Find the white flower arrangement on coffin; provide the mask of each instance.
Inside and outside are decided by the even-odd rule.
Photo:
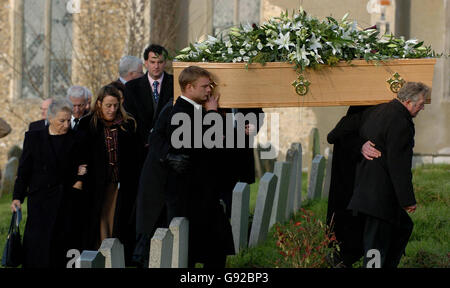
[[[182,50],[174,57],[175,61],[192,62],[244,62],[248,64],[256,62],[263,64],[267,62],[284,62],[293,63],[300,72],[307,67],[317,67],[321,64],[334,65],[340,61],[345,61],[349,62],[354,59],[376,60],[377,61],[391,59],[437,57],[436,53],[430,47],[423,46],[423,42],[413,39],[406,41],[402,38],[398,38],[391,35],[380,36],[375,26],[365,30],[358,28],[356,21],[348,21],[348,12],[340,21],[328,16],[323,22],[312,17],[300,8],[299,12],[289,17],[287,12],[278,17],[269,20],[260,26],[248,24],[230,28],[227,33],[216,37],[208,36],[206,40],[192,44]]]

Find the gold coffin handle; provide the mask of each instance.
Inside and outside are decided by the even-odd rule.
[[[394,93],[398,93],[399,91],[406,81],[405,80],[401,78],[400,74],[397,72],[396,72],[392,75],[393,76],[386,81],[390,86],[390,90]]]
[[[300,73],[298,77],[292,84],[293,87],[294,85],[295,90],[298,95],[303,96],[307,94],[309,90],[309,88],[310,82],[301,74]]]

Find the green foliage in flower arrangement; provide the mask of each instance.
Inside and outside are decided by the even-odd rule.
[[[350,61],[356,59],[361,59],[379,61],[390,59],[435,57],[439,56],[427,46],[415,39],[406,40],[389,35],[380,35],[375,26],[364,30],[357,26],[357,22],[347,20],[348,12],[340,21],[328,16],[323,22],[311,16],[301,9],[289,17],[287,11],[279,17],[272,18],[260,26],[247,24],[231,28],[223,34],[214,36],[207,36],[206,40],[192,44],[180,51],[175,57],[175,61],[198,62],[241,62],[248,63],[285,62],[295,64],[296,68],[302,71],[307,67],[318,68],[321,64],[334,65],[340,61]]]

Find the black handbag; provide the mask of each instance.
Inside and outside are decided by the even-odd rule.
[[[22,245],[21,240],[19,225],[22,217],[21,210],[17,208],[17,212],[13,213],[9,230],[5,246],[3,253],[2,262],[2,266],[7,267],[17,267],[22,264],[23,260],[23,249]]]

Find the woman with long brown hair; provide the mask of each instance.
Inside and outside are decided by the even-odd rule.
[[[80,120],[79,132],[84,141],[84,153],[87,170],[86,188],[90,196],[90,210],[88,222],[91,226],[87,235],[86,243],[87,249],[98,249],[102,241],[106,238],[119,238],[125,247],[126,262],[130,261],[135,239],[135,212],[134,208],[139,174],[139,150],[136,132],[136,123],[133,117],[126,112],[122,105],[120,92],[113,85],[106,85],[99,90],[90,114]]]

